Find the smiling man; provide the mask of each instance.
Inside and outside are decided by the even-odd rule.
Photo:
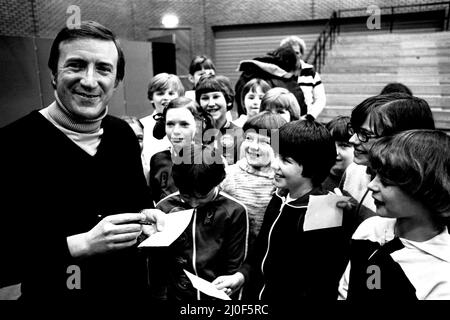
[[[0,160],[2,190],[6,190],[1,204],[0,251],[2,258],[0,273],[0,287],[21,282],[23,299],[50,299],[142,296],[146,291],[145,261],[141,261],[136,248],[137,239],[143,233],[148,235],[156,230],[141,224],[163,221],[163,214],[155,209],[144,210],[152,205],[142,170],[139,144],[131,128],[123,121],[108,115],[108,105],[117,86],[124,76],[124,56],[118,40],[110,30],[95,22],[83,22],[78,29],[63,28],[55,38],[51,50],[48,65],[52,73],[55,101],[42,110],[35,111],[0,130],[0,143],[4,152]]]

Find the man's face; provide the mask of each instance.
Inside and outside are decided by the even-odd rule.
[[[114,92],[117,69],[118,56],[118,52],[114,42],[105,40],[91,39],[78,39],[80,40],[66,41],[61,43],[59,47],[60,54],[58,62],[57,74],[55,78],[57,94],[62,103],[73,115],[87,119],[93,119],[99,116],[107,106]]]

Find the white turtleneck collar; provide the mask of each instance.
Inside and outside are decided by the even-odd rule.
[[[92,156],[96,154],[104,130],[101,127],[101,121],[107,115],[108,109],[107,106],[100,116],[94,119],[86,119],[73,115],[61,102],[55,91],[55,101],[47,107],[39,111],[44,117],[87,153]]]

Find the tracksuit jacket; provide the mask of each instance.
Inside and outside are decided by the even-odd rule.
[[[247,254],[248,236],[249,231],[247,211],[246,206],[220,190],[214,200],[203,206],[195,209],[189,225],[180,237],[167,248],[152,249],[149,264],[150,283],[154,297],[158,299],[180,300],[185,301],[205,299],[211,299],[205,295],[199,293],[192,285],[183,270],[184,269],[208,281],[212,281],[219,276],[233,274],[240,268]],[[183,210],[190,209],[189,205],[181,200],[178,191],[162,200],[157,204],[157,208],[168,214]]]
[[[310,195],[320,195],[325,193],[318,188],[305,195],[290,202],[286,202],[286,196],[278,191],[273,196],[266,210],[263,225],[256,241],[255,248],[250,253],[249,259],[240,270],[244,275],[248,284],[249,299],[277,303],[285,303],[289,301],[299,301],[307,299],[336,300],[338,283],[348,260],[348,247],[350,240],[349,234],[342,226],[308,231],[303,230],[305,215]]]

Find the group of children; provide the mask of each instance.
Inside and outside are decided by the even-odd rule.
[[[309,299],[336,300],[338,296],[345,299],[450,299],[450,236],[447,228],[450,211],[450,137],[435,129],[432,113],[425,100],[403,93],[387,93],[368,98],[353,109],[351,117],[337,117],[325,126],[307,114],[302,116],[301,109],[295,96],[285,88],[272,87],[262,79],[251,79],[242,88],[237,120],[232,120],[229,113],[233,105],[234,91],[227,77],[217,75],[211,60],[203,56],[194,58],[190,70],[195,87],[189,98],[184,96],[184,89],[177,77],[169,74],[158,74],[150,81],[148,96],[156,111],[143,120],[144,130],[143,161],[149,163],[148,178],[155,206],[168,214],[191,208],[195,210],[188,227],[172,246],[151,252],[149,260],[150,285],[156,299],[192,300],[208,298],[193,287],[183,270],[193,273],[208,281],[234,298],[282,302]],[[310,195],[324,195],[336,188],[351,199],[336,204],[344,211],[342,225],[312,230],[303,229]],[[368,267],[377,266],[383,280],[380,286],[368,286]]]

